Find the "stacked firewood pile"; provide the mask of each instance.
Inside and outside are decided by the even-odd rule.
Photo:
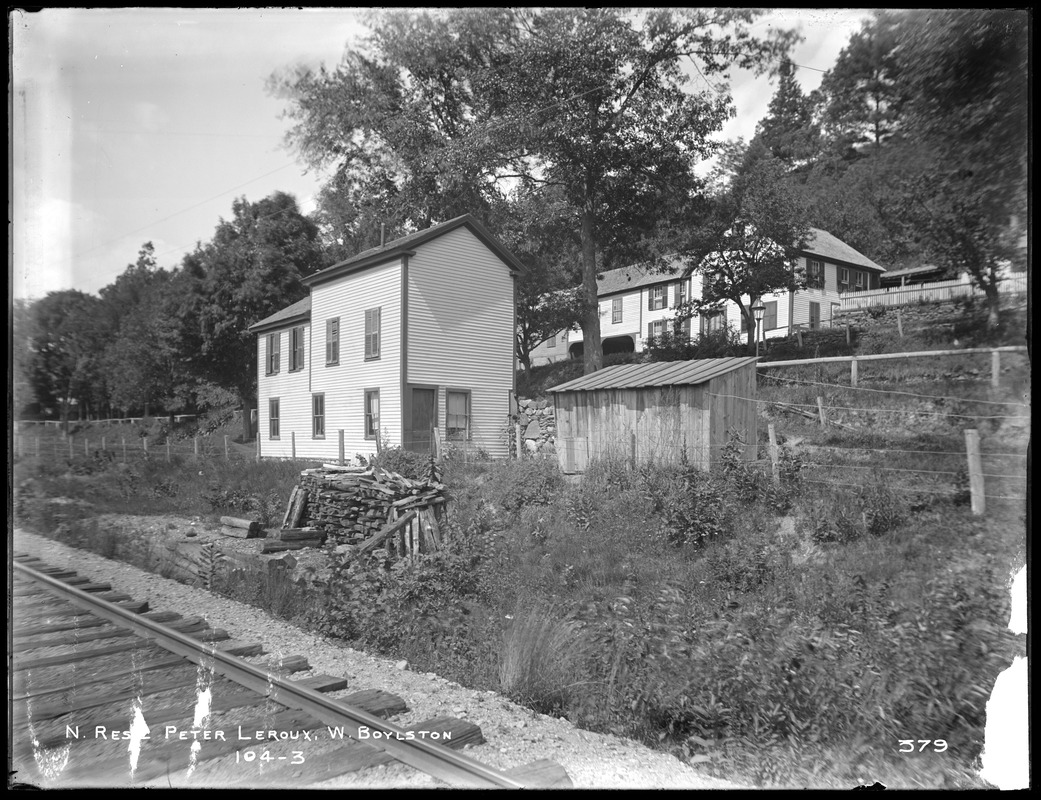
[[[436,482],[409,479],[399,474],[374,467],[365,468],[324,465],[320,468],[304,470],[291,496],[279,538],[287,543],[294,541],[296,547],[319,544],[329,537],[338,545],[357,545],[364,551],[385,541],[388,548],[402,554],[431,551],[441,547],[441,528],[446,500],[444,485]]]

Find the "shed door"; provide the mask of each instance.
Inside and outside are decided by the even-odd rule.
[[[437,420],[436,409],[437,390],[432,388],[426,388],[410,387],[411,408],[409,423],[411,428],[406,431],[405,449],[417,452],[431,452],[434,443],[433,432]]]

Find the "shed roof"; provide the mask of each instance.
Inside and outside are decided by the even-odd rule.
[[[294,321],[305,321],[310,318],[311,298],[308,296],[263,319],[248,328],[249,332],[254,332],[281,327]]]
[[[757,362],[756,357],[729,357],[615,366],[573,380],[549,389],[550,392],[583,391],[605,389],[620,389],[697,384],[706,382],[718,376]]]

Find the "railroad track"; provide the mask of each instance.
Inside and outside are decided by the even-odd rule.
[[[30,554],[15,554],[10,632],[11,783],[46,788],[148,786],[186,786],[301,787],[354,777],[361,786],[374,768],[398,763],[434,779],[434,785],[480,788],[570,787],[571,781],[559,764],[545,759],[505,772],[481,763],[458,750],[485,741],[478,725],[451,717],[437,717],[403,729],[388,719],[407,710],[402,698],[378,689],[361,689],[337,700],[328,695],[348,688],[346,679],[323,675],[293,681],[289,675],[310,669],[304,656],[251,663],[264,655],[262,645],[234,640],[226,631],[213,629],[201,618],[149,610],[146,604],[67,569],[49,566]]]

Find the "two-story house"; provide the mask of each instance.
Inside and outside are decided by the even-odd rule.
[[[677,259],[667,271],[651,271],[638,265],[603,272],[597,282],[603,354],[644,350],[648,339],[669,331],[693,338],[726,327],[742,331],[740,311],[735,303],[727,302],[719,310],[677,324],[676,309],[687,300],[701,298],[702,285],[697,277],[686,274],[682,263]],[[883,268],[826,231],[811,228],[809,239],[792,268],[805,272],[806,289],[772,293],[759,298],[765,307],[762,334],[766,339],[787,336],[798,328],[813,329],[830,324],[845,292],[878,287]],[[533,365],[581,356],[583,344],[582,330],[562,332],[539,345],[532,353]]]
[[[509,412],[514,379],[515,277],[522,264],[468,214],[374,248],[304,278],[310,295],[250,327],[257,336],[258,430],[261,456],[337,459],[342,442],[347,459],[356,454],[371,456],[382,446],[402,446],[408,450],[429,451],[438,435],[445,441],[483,449],[493,456],[507,455],[498,433]]]

